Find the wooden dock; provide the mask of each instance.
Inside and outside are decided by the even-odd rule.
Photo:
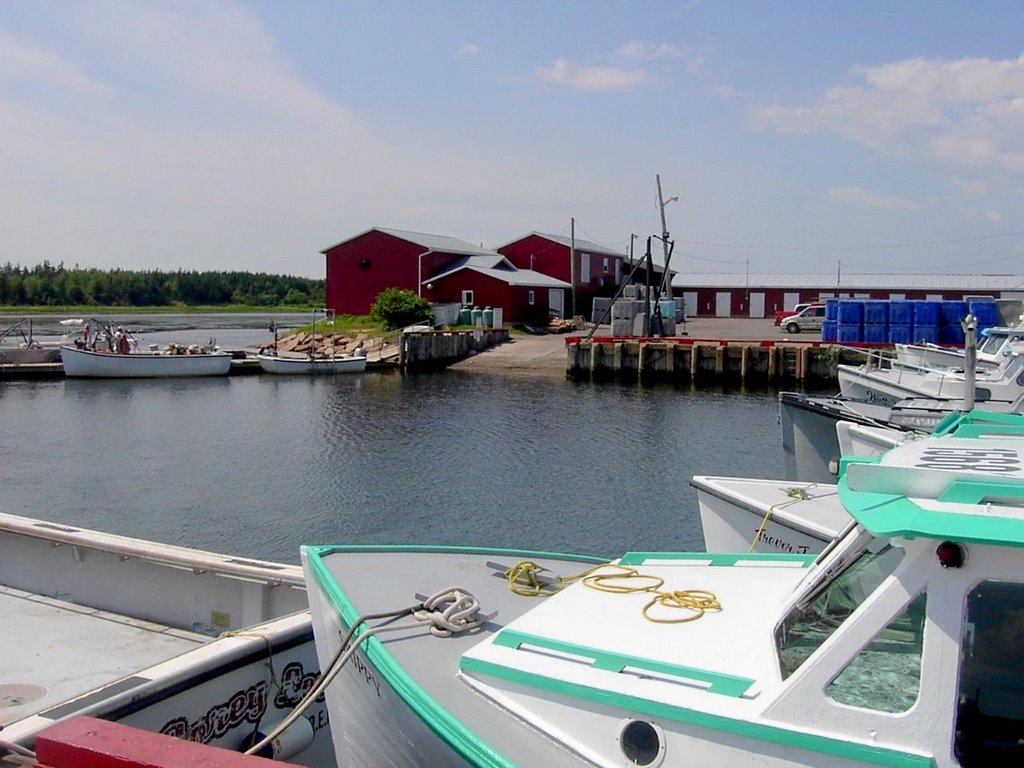
[[[862,364],[872,354],[891,352],[891,348],[862,345],[856,347],[832,345],[818,341],[799,342],[787,341],[739,341],[681,338],[570,337],[566,338],[567,376],[573,380],[663,382],[703,385],[714,384],[733,384],[763,386],[782,384],[827,385],[837,383],[837,367],[839,363]]]

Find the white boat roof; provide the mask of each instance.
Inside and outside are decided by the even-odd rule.
[[[601,691],[604,696],[641,698],[649,702],[682,707],[698,706],[705,711],[736,714],[738,707],[761,707],[757,700],[763,689],[780,683],[771,628],[777,615],[778,606],[805,574],[812,557],[785,555],[646,554],[633,552],[616,562],[642,567],[643,575],[663,578],[665,591],[700,589],[710,569],[714,569],[715,596],[724,608],[705,612],[699,619],[682,624],[649,622],[643,611],[651,593],[620,594],[609,600],[609,594],[578,582],[542,602],[463,654],[460,666],[468,681],[486,685],[489,677],[587,696],[587,691]],[[696,615],[688,610],[655,608],[651,615],[670,620]],[[690,655],[701,660],[700,669],[680,664],[678,660]],[[751,627],[762,627],[763,637],[751,637]],[[750,590],[751,579],[757,579],[758,590]]]
[[[1024,417],[1014,414],[975,412],[954,415],[938,425],[933,438],[904,442],[879,457],[843,457],[840,467],[839,494],[845,508],[867,529],[879,536],[927,537],[942,540],[987,543],[1004,546],[1024,546]]]

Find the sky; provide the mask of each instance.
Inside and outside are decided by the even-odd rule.
[[[376,226],[444,235],[495,248],[533,231],[576,237],[640,255],[665,222],[673,243],[671,267],[684,272],[833,272],[1024,273],[1024,4],[1017,0],[808,0],[804,1],[416,0],[173,0],[0,0],[0,262],[143,270],[242,270],[323,278],[323,249]]]

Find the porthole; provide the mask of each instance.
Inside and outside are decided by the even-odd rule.
[[[619,728],[618,743],[625,760],[624,765],[650,767],[660,765],[663,759],[665,750],[664,734],[660,727],[652,723],[641,720],[624,720]]]

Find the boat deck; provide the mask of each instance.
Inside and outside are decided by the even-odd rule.
[[[7,587],[0,585],[0,615],[5,616],[4,651],[0,656],[0,726],[5,726],[28,716],[45,712],[53,719],[60,715],[54,708],[72,699],[127,677],[126,688],[146,681],[132,675],[210,642],[212,637]]]

